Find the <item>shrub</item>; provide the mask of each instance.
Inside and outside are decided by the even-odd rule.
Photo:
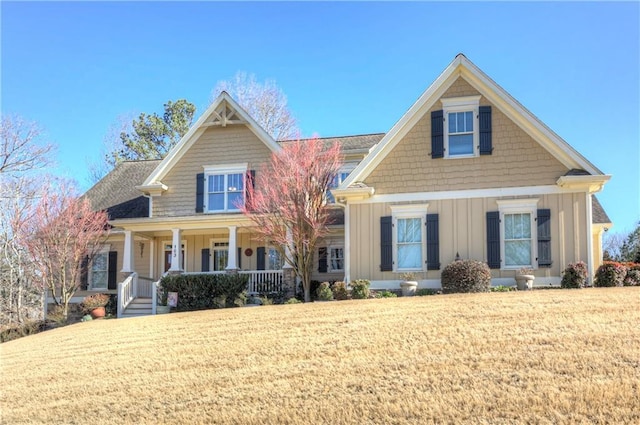
[[[332,288],[333,294],[334,299],[339,300],[346,300],[350,297],[348,292],[346,283],[342,281],[338,281],[333,284]]]
[[[16,325],[3,330],[0,333],[0,343],[9,341],[17,339],[26,336],[38,333],[45,330],[45,322],[37,320],[39,321],[32,321],[26,322],[20,325]]]
[[[492,292],[508,292],[517,290],[517,288],[513,286],[498,285],[498,286],[491,287],[490,290]]]
[[[328,301],[333,300],[333,293],[330,287],[330,286],[329,282],[322,282],[319,286],[316,292],[317,298],[318,300],[323,301]]]
[[[215,308],[236,307],[244,304],[246,297],[245,291],[248,281],[249,275],[233,274],[216,275],[206,274],[195,274],[191,275],[168,275],[162,278],[161,284],[163,293],[162,298],[166,297],[169,292],[178,292],[178,298],[177,311],[191,311]]]
[[[397,296],[397,294],[393,292],[386,290],[382,290],[384,291],[377,292],[375,296],[375,298],[396,298]]]
[[[91,295],[85,297],[82,302],[82,308],[84,312],[89,312],[97,308],[106,306],[110,300],[110,295],[106,294],[99,293]]]
[[[106,315],[109,316],[113,316],[113,317],[117,316],[117,294],[109,294],[109,300],[106,305],[105,307]]]
[[[627,273],[627,267],[617,262],[604,262],[596,271],[594,286],[601,287],[607,287],[622,286]]]
[[[286,301],[285,304],[298,304],[303,303],[300,300],[294,297],[295,298],[291,298]]]
[[[489,292],[491,281],[491,273],[486,263],[474,260],[462,260],[452,262],[443,269],[441,276],[442,289],[444,293],[459,293],[482,292]]]
[[[353,299],[367,299],[369,296],[369,291],[370,281],[365,279],[360,279],[352,281],[350,285],[352,289],[351,294]]]
[[[582,288],[585,286],[587,277],[587,267],[584,262],[580,261],[575,263],[570,263],[565,269],[562,274],[561,287],[564,288]]]
[[[435,289],[425,288],[420,288],[422,289],[417,289],[415,293],[415,296],[425,296],[436,295],[438,292],[439,291]]]
[[[633,264],[629,266],[629,267],[623,283],[624,286],[640,286],[640,264]]]

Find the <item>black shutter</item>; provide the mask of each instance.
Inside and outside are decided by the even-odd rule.
[[[266,254],[265,247],[259,247],[256,249],[257,263],[257,270],[265,270],[265,266]]]
[[[80,285],[81,290],[87,290],[88,288],[88,276],[89,262],[89,258],[90,257],[86,256],[81,260],[80,280],[81,284]]]
[[[537,209],[537,226],[538,248],[538,267],[551,267],[552,263],[551,248],[550,209]]]
[[[501,265],[500,250],[500,217],[498,211],[486,212],[487,234],[487,262],[490,269],[499,269]]]
[[[195,213],[204,213],[204,195],[205,177],[204,173],[199,173],[196,177],[196,208]]]
[[[239,247],[236,249],[238,250],[237,263],[237,268],[240,269],[241,269],[242,255],[242,249],[243,248]]]
[[[392,237],[392,216],[384,216],[380,218],[381,233],[380,240],[381,254],[381,258],[380,271],[393,271],[393,259],[392,254],[393,250]]]
[[[210,270],[210,250],[209,248],[205,248],[201,250],[201,271],[204,272],[209,272]]]
[[[426,226],[427,240],[426,244],[427,252],[427,270],[440,270],[439,251],[439,218],[438,214],[427,214],[426,219]]]
[[[249,185],[250,183],[252,189],[255,189],[255,179],[256,171],[254,170],[250,170],[247,174],[247,178],[245,182],[245,203],[249,198],[250,194],[249,189]]]
[[[443,158],[444,154],[444,126],[443,113],[442,109],[437,111],[432,111],[431,116],[431,133],[432,137],[431,156],[433,158]]]
[[[108,289],[113,290],[117,289],[117,251],[110,251],[108,254]]]
[[[321,273],[327,273],[328,268],[327,253],[327,248],[325,247],[320,247],[318,250],[318,272]]]
[[[491,111],[491,106],[479,106],[479,151],[480,155],[491,155],[493,150],[492,143],[492,134]]]

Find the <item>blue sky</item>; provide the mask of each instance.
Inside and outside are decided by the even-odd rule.
[[[599,197],[615,224],[614,231],[630,231],[640,218],[640,32],[640,7],[638,3],[503,3],[285,3],[61,2],[31,3],[1,2],[1,112],[16,113],[43,126],[49,139],[59,145],[57,173],[76,178],[84,190],[89,186],[87,163],[99,157],[108,130],[122,114],[161,112],[165,101],[186,98],[204,111],[217,80],[230,79],[238,70],[253,73],[261,80],[271,77],[284,91],[304,135],[334,136],[388,131],[460,51],[600,169],[614,176]]]

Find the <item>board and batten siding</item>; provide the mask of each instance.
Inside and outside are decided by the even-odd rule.
[[[428,201],[428,214],[439,213],[439,247],[441,270],[430,270],[418,274],[419,279],[439,279],[442,268],[454,261],[457,253],[463,258],[487,262],[486,243],[486,211],[498,211],[497,197]],[[535,273],[537,277],[560,277],[562,271],[569,262],[587,261],[587,246],[585,238],[591,236],[586,234],[586,198],[584,193],[568,193],[562,194],[531,196],[539,199],[537,209],[547,208],[551,210],[551,238],[552,266],[548,268],[539,268]],[[392,215],[389,203],[349,204],[351,221],[350,232],[350,241],[352,248],[350,258],[350,278],[376,281],[399,280],[399,273],[380,271],[380,217]],[[514,271],[493,269],[492,278],[514,278]]]
[[[431,112],[443,108],[439,100],[433,106],[404,137],[365,180],[366,184],[375,188],[377,194],[383,194],[478,189],[501,187],[534,186],[555,184],[557,179],[569,170],[482,95],[479,106],[492,106],[492,137],[493,151],[491,155],[483,155],[471,158],[431,158]],[[442,97],[454,97],[480,94],[467,81],[460,76]]]
[[[196,175],[203,172],[203,166],[248,163],[248,169],[258,169],[270,159],[271,151],[246,125],[234,125],[223,128],[211,127],[206,130],[162,180],[164,184],[168,186],[168,190],[161,195],[153,198],[153,217],[173,217],[194,215],[196,202]]]

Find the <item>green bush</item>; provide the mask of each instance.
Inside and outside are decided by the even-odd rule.
[[[615,287],[613,286],[621,287],[627,274],[627,267],[617,262],[605,262],[597,269],[593,286],[600,287]]]
[[[298,304],[303,303],[300,300],[294,297],[287,300],[284,304]]]
[[[623,282],[623,286],[640,286],[640,264],[630,264],[627,273]]]
[[[45,322],[41,321],[31,321],[21,324],[23,325],[16,325],[3,330],[0,333],[0,343],[6,342],[20,338],[26,336],[35,334],[45,330]]]
[[[491,287],[490,290],[492,292],[505,292],[516,291],[518,287],[512,286],[499,285],[497,286]]]
[[[317,292],[316,290],[317,299],[321,301],[328,301],[333,300],[333,293],[330,287],[330,286],[329,282],[322,282],[318,287]]]
[[[245,290],[249,279],[249,275],[233,274],[214,275],[210,274],[192,274],[188,275],[168,275],[162,278],[161,284],[162,292],[162,298],[166,297],[169,292],[178,292],[178,298],[177,311],[190,311],[217,308],[232,307],[243,305],[246,298]]]
[[[562,274],[561,287],[564,288],[582,288],[585,286],[587,277],[587,267],[584,262],[580,261],[575,263],[570,263],[565,269]]]
[[[397,294],[393,292],[386,290],[382,290],[384,291],[377,292],[375,296],[375,298],[396,298],[397,296]]]
[[[443,269],[441,276],[441,281],[443,293],[459,293],[482,292],[489,292],[491,281],[491,273],[489,268],[486,263],[474,260],[461,260],[452,262]]]
[[[350,286],[352,290],[351,293],[353,299],[367,299],[369,296],[369,291],[370,281],[365,279],[359,279],[351,282]]]
[[[334,299],[339,300],[346,300],[350,297],[348,292],[346,283],[342,281],[338,281],[333,284],[332,288],[333,294]]]
[[[438,290],[429,288],[419,288],[421,289],[417,289],[415,293],[415,296],[427,296],[436,295],[438,292]]]

